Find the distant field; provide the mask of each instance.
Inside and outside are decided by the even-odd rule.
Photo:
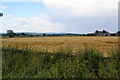
[[[84,49],[86,46],[89,47],[93,47],[99,50],[104,53],[104,56],[109,56],[109,54],[107,53],[109,53],[113,50],[117,49],[118,41],[118,37],[87,37],[83,36],[85,37],[39,37],[23,38],[14,38],[2,39],[3,42],[2,43],[3,47],[9,47],[7,46],[14,47],[18,46],[20,50],[21,49],[22,49],[26,47],[29,48],[33,48],[33,50],[43,51],[47,50],[49,52],[56,52],[57,50],[62,48],[63,50],[69,47],[70,48],[74,49],[73,52],[74,55],[76,51],[76,50],[80,49]]]

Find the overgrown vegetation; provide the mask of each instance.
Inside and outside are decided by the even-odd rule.
[[[110,57],[104,57],[101,52],[93,48],[89,48],[87,47],[82,51],[83,50],[79,50],[78,49],[77,54],[72,55],[73,49],[71,48],[69,48],[65,51],[63,51],[63,49],[58,50],[58,52],[52,53],[46,52],[48,51],[43,52],[39,52],[31,49],[31,50],[26,49],[28,48],[22,49],[21,50],[17,47],[15,48],[11,48],[10,46],[6,48],[3,47],[2,50],[3,60],[3,74],[2,72],[3,78],[116,78],[116,79],[120,77],[119,74],[120,70],[119,65],[120,67],[120,60],[117,55],[118,55],[118,51],[110,52],[112,52]]]

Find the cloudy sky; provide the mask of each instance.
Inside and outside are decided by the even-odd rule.
[[[0,6],[0,12],[3,12],[4,14],[4,15],[0,20],[2,23],[0,26],[1,27],[0,32],[6,32],[6,30],[11,29],[15,31],[13,32],[64,32],[83,33],[88,33],[93,32],[96,30],[102,30],[104,29],[110,32],[117,32],[118,28],[118,1],[120,0],[4,0]]]

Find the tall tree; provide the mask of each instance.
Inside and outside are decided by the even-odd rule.
[[[11,37],[9,38],[15,37],[16,33],[13,32],[13,30],[7,30],[7,35]]]

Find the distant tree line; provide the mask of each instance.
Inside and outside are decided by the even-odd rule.
[[[115,33],[109,33],[109,32],[105,30],[101,31],[96,30],[94,33],[82,34],[76,34],[70,33],[66,33],[54,34],[56,33],[50,34],[44,33],[40,34],[26,33],[21,32],[23,33],[14,33],[13,30],[7,30],[7,34],[3,34],[3,36],[10,36],[8,37],[12,38],[16,36],[21,37],[33,37],[46,36],[120,36],[120,31],[119,31]]]

